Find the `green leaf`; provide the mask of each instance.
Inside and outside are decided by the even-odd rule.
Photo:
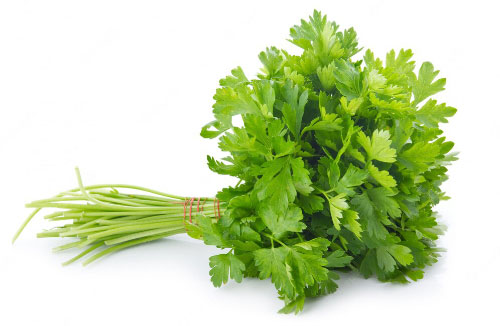
[[[340,230],[340,220],[343,216],[342,211],[347,209],[349,206],[346,201],[345,196],[345,194],[340,194],[336,196],[328,198],[330,211],[331,216],[334,227],[338,230]]]
[[[376,253],[376,250],[370,249],[369,249],[363,259],[360,266],[360,273],[366,278],[367,278],[373,274],[373,273],[378,271],[378,265]]]
[[[244,126],[249,137],[253,138],[267,149],[271,146],[271,138],[275,138],[269,135],[267,130],[268,126],[266,119],[262,116],[256,115],[246,115],[244,121]]]
[[[348,99],[348,100],[352,100],[361,96],[363,91],[363,85],[359,69],[351,63],[345,60],[340,59],[335,61],[334,77],[336,81],[336,86],[340,93]]]
[[[369,49],[367,50],[366,51],[364,57],[363,57],[365,65],[370,69],[375,69],[379,70],[383,69],[383,64],[381,59],[377,58],[375,58],[374,53]]]
[[[325,267],[336,268],[340,268],[349,265],[353,258],[352,257],[347,255],[343,250],[336,250],[326,257],[328,263]]]
[[[370,70],[367,76],[367,80],[368,88],[372,91],[376,91],[374,92],[380,91],[386,87],[387,79],[375,69],[371,69],[373,70]]]
[[[415,66],[414,61],[409,61],[413,56],[413,52],[409,49],[405,50],[401,49],[396,57],[394,50],[391,50],[386,56],[386,69],[390,69],[392,73],[397,73],[401,75],[405,75],[413,71]],[[392,77],[388,79],[393,79]]]
[[[368,170],[371,176],[381,185],[386,188],[389,188],[396,187],[397,184],[394,178],[390,175],[388,171],[382,170],[383,171],[380,170],[375,166],[371,163],[368,166]]]
[[[369,160],[376,160],[389,163],[395,162],[396,150],[390,147],[391,143],[389,131],[385,130],[375,130],[373,133],[371,138],[367,136],[361,131],[358,134],[358,142],[365,150],[367,154]]]
[[[200,134],[203,138],[214,138],[218,136],[226,131],[232,127],[232,120],[231,116],[227,115],[215,115],[217,119],[208,123],[203,126],[201,131]],[[211,130],[212,126],[216,130]]]
[[[362,50],[357,47],[358,44],[357,39],[357,34],[353,28],[352,27],[348,29],[343,31],[343,33],[337,33],[337,38],[338,36],[339,41],[342,45],[343,55],[344,57],[348,58],[354,55],[360,51],[360,50]]]
[[[332,220],[335,229],[340,230],[340,220],[343,216],[342,215],[342,210],[334,206],[332,202],[329,202],[329,207]]]
[[[255,138],[250,138],[248,134],[245,129],[241,128],[233,127],[233,133],[227,132],[220,139],[219,148],[224,151],[233,152],[261,152],[266,153],[265,148],[260,147],[256,143]]]
[[[265,118],[272,118],[274,109],[275,97],[275,92],[273,87],[270,81],[266,80],[258,80],[253,82],[254,90],[254,94],[256,99],[260,106],[261,112]]]
[[[328,279],[323,281],[319,282],[312,286],[308,286],[306,289],[306,297],[317,297],[323,295],[330,294],[336,291],[338,287],[334,280],[338,280],[339,278],[338,274],[330,270],[328,273]]]
[[[401,216],[401,211],[398,204],[396,200],[392,198],[395,194],[390,190],[386,188],[378,187],[380,188],[372,188],[367,190],[367,193],[370,199],[373,203],[376,208],[384,214],[388,214],[393,218]]]
[[[324,29],[331,29],[334,31],[336,30],[334,22],[327,21],[327,17],[322,15],[320,11],[314,10],[313,15],[309,17],[309,21],[301,20],[301,25],[297,25],[293,26],[290,30],[290,35],[292,38],[292,43],[296,44],[304,49],[312,48],[312,42],[316,41],[323,33]],[[327,25],[331,25],[328,28]]]
[[[328,278],[328,270],[324,267],[327,263],[326,259],[322,258],[322,251],[316,252],[308,250],[304,250],[299,246],[297,249],[288,247],[284,247],[264,249],[259,249],[254,252],[255,264],[259,272],[259,279],[265,279],[271,276],[271,280],[275,286],[285,297],[285,301],[290,302],[305,295],[305,288],[327,280]]]
[[[338,193],[344,193],[348,196],[351,196],[355,194],[354,188],[361,185],[365,180],[368,174],[365,170],[360,169],[351,164],[350,164],[347,170],[336,186],[335,185],[334,190]]]
[[[425,126],[431,128],[438,128],[438,123],[444,123],[448,122],[447,118],[451,117],[455,114],[457,110],[453,107],[447,106],[443,103],[436,106],[437,101],[431,99],[426,102],[416,113],[417,121],[421,123]]]
[[[378,267],[386,272],[393,272],[395,268],[396,264],[396,262],[394,259],[385,247],[381,247],[376,249],[376,255],[377,259]]]
[[[364,227],[370,236],[380,239],[385,239],[388,233],[384,226],[380,221],[376,212],[377,209],[366,192],[361,193],[353,198],[351,202],[354,207],[359,214],[361,220],[365,227]]]
[[[241,67],[239,65],[238,67],[230,71],[232,75],[220,80],[219,83],[222,86],[230,87],[233,88],[239,86],[237,85],[248,83],[249,81],[245,75]]]
[[[283,308],[279,310],[279,313],[282,313],[286,314],[294,312],[296,314],[297,314],[303,310],[304,302],[305,298],[304,296],[300,296],[286,304]]]
[[[318,282],[324,281],[328,279],[328,271],[325,267],[328,261],[322,257],[323,253],[315,253],[313,252],[290,249],[287,259],[287,263],[291,268],[291,272],[294,277],[296,289],[298,293],[302,294],[306,286],[311,286]]]
[[[208,166],[210,170],[219,174],[226,175],[237,176],[241,173],[241,169],[235,165],[231,165],[225,164],[219,161],[212,157],[207,155]]]
[[[215,287],[219,287],[223,284],[227,283],[229,277],[237,282],[241,282],[243,278],[243,271],[245,271],[245,264],[234,255],[231,253],[226,254],[222,254],[209,257],[211,269],[209,273],[211,277],[211,280]]]
[[[202,234],[204,243],[208,245],[214,245],[220,248],[224,248],[228,246],[228,245],[223,236],[220,227],[216,224],[214,220],[209,217],[205,216],[201,214],[197,214],[196,217],[197,224]]]
[[[346,97],[342,97],[340,100],[340,103],[343,110],[347,113],[352,116],[356,114],[357,110],[359,109],[361,105],[364,101],[364,97],[354,98],[348,102]]]
[[[423,278],[424,274],[425,273],[421,270],[407,270],[405,273],[411,280],[416,281]]]
[[[320,196],[315,194],[311,194],[307,196],[299,196],[299,205],[303,210],[305,213],[312,214],[315,212],[319,212],[319,211],[323,210],[323,205],[324,201],[323,197]]]
[[[443,90],[446,83],[446,79],[442,78],[435,81],[434,80],[439,73],[439,70],[434,71],[432,63],[428,62],[424,62],[419,70],[418,79],[413,74],[411,79],[410,79],[414,98],[413,105],[416,105],[428,97],[433,95]]]
[[[396,244],[389,247],[388,246],[388,251],[398,262],[404,266],[406,266],[412,263],[413,261],[413,257],[411,253],[411,251],[408,247],[401,245]]]
[[[323,90],[329,92],[333,90],[335,86],[335,79],[333,73],[335,69],[335,65],[336,64],[332,63],[327,66],[323,67],[318,67],[317,71],[317,75],[320,81]]]
[[[294,135],[295,139],[298,139],[300,134],[303,114],[304,114],[304,108],[307,102],[308,96],[308,91],[304,89],[299,98],[299,90],[298,85],[293,86],[291,80],[287,80],[283,88],[283,96],[286,102],[283,106],[282,111],[285,123],[292,134]]]
[[[283,138],[279,137],[273,137],[272,142],[271,140],[273,150],[276,158],[288,155],[293,153],[295,149],[295,143],[292,141],[288,141]]]
[[[288,232],[300,232],[307,226],[300,221],[303,219],[302,210],[297,206],[289,206],[285,213],[277,212],[274,206],[272,201],[267,201],[261,204],[259,208],[258,214],[264,223],[271,231],[275,236],[279,238],[283,233]]]
[[[359,216],[357,212],[353,210],[347,210],[343,212],[343,225],[349,230],[356,235],[356,236],[359,240],[361,238],[361,234],[363,230],[361,224],[358,222]]]
[[[409,248],[402,245],[394,244],[389,246],[378,247],[376,250],[376,255],[377,259],[378,267],[384,271],[389,273],[394,271],[398,261],[401,265],[406,266],[413,262],[413,257]]]
[[[260,114],[260,110],[256,102],[252,99],[250,88],[242,84],[238,84],[235,88],[229,87],[218,88],[214,96],[215,104],[213,105],[213,109],[214,114],[218,114],[232,116],[240,114]]]
[[[289,160],[287,157],[283,157],[264,163],[257,173],[262,176],[255,184],[254,191],[256,194],[258,199],[262,201],[268,199],[272,202],[276,212],[285,212],[290,202],[293,202],[296,196],[296,190],[292,178]]]
[[[265,75],[258,77],[265,78],[271,78],[279,74],[279,73],[283,67],[284,62],[284,58],[281,54],[280,50],[273,46],[274,47],[267,48],[258,55],[259,59],[264,66],[261,70]]]
[[[286,262],[286,258],[289,253],[289,248],[283,247],[278,247],[280,248],[260,249],[253,252],[254,256],[255,264],[259,272],[259,279],[265,279],[271,277],[272,282],[278,290],[285,294],[289,298],[293,298],[295,291],[295,282],[293,277],[290,272],[291,267]]]
[[[309,125],[303,128],[301,133],[302,135],[307,132],[310,131],[321,131],[330,132],[342,130],[341,119],[339,118],[334,114],[329,114],[324,117],[324,120],[319,120],[319,118],[314,119]]]
[[[294,246],[302,249],[307,251],[311,251],[317,254],[322,254],[322,252],[327,250],[329,245],[330,245],[330,241],[324,238],[318,237],[320,238],[315,238],[308,241],[301,242],[294,245]]]
[[[300,193],[304,195],[310,194],[314,190],[311,186],[312,183],[309,177],[309,171],[304,168],[304,163],[302,158],[298,157],[291,160],[290,163],[292,170],[292,177],[295,189]]]
[[[331,157],[323,156],[318,162],[318,168],[317,168],[319,176],[320,176],[319,181],[323,184],[323,188],[336,187],[338,183],[340,175],[340,171],[338,165]]]
[[[408,169],[418,173],[428,170],[430,166],[436,159],[440,154],[440,145],[436,143],[419,142],[413,145],[400,153],[399,158],[400,162]]]
[[[332,205],[341,210],[345,210],[345,209],[349,208],[349,206],[346,201],[345,196],[345,194],[340,194],[334,197],[330,197],[329,200],[330,201]]]

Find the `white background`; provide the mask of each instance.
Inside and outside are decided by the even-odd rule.
[[[459,322],[498,326],[499,260],[499,182],[500,140],[498,11],[491,1],[221,1],[0,1],[0,266],[0,325],[159,325],[164,324],[303,325],[307,324],[434,325]],[[308,302],[300,316],[276,314],[281,305],[271,281],[245,280],[241,285],[231,282],[219,290],[212,287],[208,273],[208,257],[218,251],[183,235],[119,252],[85,268],[78,264],[63,268],[59,264],[75,253],[51,253],[51,248],[62,243],[56,239],[35,239],[35,233],[49,225],[40,218],[31,223],[13,247],[9,240],[28,212],[23,203],[52,195],[75,186],[73,166],[80,166],[86,184],[119,182],[141,185],[181,195],[212,195],[222,187],[236,183],[233,179],[211,173],[205,165],[206,154],[221,156],[215,140],[204,140],[198,135],[202,125],[211,120],[212,97],[219,80],[240,64],[250,77],[255,75],[260,64],[256,55],[268,45],[293,48],[286,40],[290,27],[313,12],[316,7],[345,28],[354,26],[361,44],[382,58],[389,49],[412,48],[418,64],[428,59],[448,79],[447,90],[437,98],[459,109],[457,114],[445,128],[447,137],[455,142],[461,159],[450,168],[450,179],[444,188],[453,199],[437,207],[449,230],[438,244],[448,249],[438,264],[426,270],[425,279],[410,285],[384,284],[352,274],[342,276],[337,293]]]

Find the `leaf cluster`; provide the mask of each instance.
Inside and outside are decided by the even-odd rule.
[[[441,200],[448,199],[439,187],[446,180],[447,164],[456,159],[452,151],[453,143],[445,139],[439,126],[456,113],[456,109],[428,98],[444,89],[445,78],[436,79],[439,72],[428,62],[424,62],[416,72],[411,50],[390,51],[382,61],[368,49],[360,61],[352,58],[360,51],[355,30],[351,29],[340,31],[338,25],[316,10],[311,17],[290,29],[290,42],[302,49],[300,56],[272,46],[258,55],[263,67],[256,79],[249,79],[240,67],[233,69],[230,76],[222,79],[214,97],[213,113],[216,119],[203,127],[201,135],[206,138],[219,138],[219,148],[229,155],[220,161],[208,156],[208,167],[216,173],[233,176],[241,180],[236,187],[227,187],[217,194],[218,199],[227,203],[227,208],[218,222],[203,216],[198,217],[198,227],[206,244],[231,249],[226,253],[210,257],[211,275],[214,286],[220,286],[231,278],[238,282],[244,277],[270,278],[284,303],[283,313],[301,311],[305,299],[334,292],[337,287],[338,271],[356,270],[366,277],[375,276],[380,280],[403,283],[423,278],[423,268],[436,262],[440,250],[434,242],[443,231],[432,208]],[[244,125],[238,127],[233,125],[234,116],[241,116]]]

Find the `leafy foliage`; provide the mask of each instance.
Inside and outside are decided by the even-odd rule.
[[[439,252],[434,243],[443,228],[437,223],[433,207],[446,197],[439,187],[446,178],[446,163],[455,159],[451,151],[453,143],[445,140],[438,126],[456,113],[455,109],[427,98],[444,89],[445,78],[436,79],[439,72],[428,62],[424,62],[416,72],[411,50],[390,51],[382,62],[368,49],[360,62],[352,58],[360,50],[354,29],[339,31],[339,27],[316,10],[312,16],[290,29],[290,42],[302,49],[302,54],[296,56],[272,46],[258,55],[263,67],[257,79],[249,79],[240,67],[231,71],[231,75],[222,79],[214,97],[213,113],[216,119],[203,127],[201,135],[206,138],[219,137],[219,148],[229,154],[224,163],[208,157],[209,168],[216,173],[235,176],[240,180],[237,187],[225,189],[218,194],[219,199],[228,205],[220,221],[198,216],[198,230],[207,244],[230,249],[228,253],[210,257],[210,275],[215,286],[220,286],[231,278],[239,282],[245,277],[270,278],[285,304],[281,312],[297,312],[301,310],[307,297],[322,295],[336,291],[336,271],[357,270],[366,277],[374,275],[382,281],[405,282],[422,278],[424,267],[435,262]],[[241,116],[244,127],[233,127],[232,116]]]

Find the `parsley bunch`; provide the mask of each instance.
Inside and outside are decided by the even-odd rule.
[[[121,194],[116,185],[82,186],[52,198],[27,204],[37,210],[48,207],[68,209],[47,215],[52,220],[70,219],[72,223],[41,234],[41,236],[78,237],[77,241],[62,248],[91,246],[77,258],[104,245],[104,250],[94,256],[89,261],[124,247],[187,231],[190,236],[230,251],[210,257],[210,274],[213,284],[218,287],[230,279],[240,282],[245,277],[270,278],[285,305],[281,312],[299,312],[303,307],[305,299],[334,292],[336,288],[337,271],[357,270],[365,277],[375,276],[382,281],[405,283],[423,278],[423,268],[436,262],[440,249],[434,245],[444,228],[438,224],[433,208],[439,201],[448,199],[439,187],[446,179],[447,165],[457,157],[450,152],[454,144],[444,138],[439,125],[455,114],[456,110],[429,97],[444,89],[445,79],[436,79],[438,72],[430,62],[424,62],[416,72],[411,50],[390,51],[383,62],[368,49],[360,61],[352,58],[360,51],[355,30],[342,30],[316,10],[309,19],[290,29],[290,41],[302,50],[298,56],[272,46],[258,55],[263,67],[256,79],[249,80],[239,66],[222,79],[214,97],[213,113],[216,119],[203,127],[201,135],[206,138],[219,138],[219,148],[229,155],[220,161],[208,156],[208,166],[214,172],[239,178],[238,186],[223,189],[208,202],[220,204],[218,208],[194,213],[192,223],[186,221],[186,202],[184,198],[137,187],[132,189],[147,191],[148,195]],[[241,116],[242,126],[233,126],[234,116]],[[70,203],[84,200],[86,204]]]

